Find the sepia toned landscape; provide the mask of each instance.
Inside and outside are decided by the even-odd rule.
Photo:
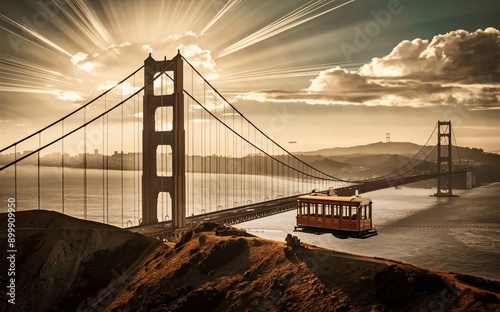
[[[0,264],[0,311],[500,311],[500,19],[500,3],[487,0],[420,0],[122,0],[22,0],[0,2],[0,243],[3,255]]]

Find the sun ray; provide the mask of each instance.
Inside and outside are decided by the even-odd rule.
[[[271,67],[253,69],[225,75],[218,79],[216,83],[228,83],[248,81],[272,79],[291,78],[313,76],[317,76],[320,71],[326,70],[337,66],[341,66],[345,68],[358,68],[363,65],[366,61],[358,61],[354,62],[341,62],[312,65],[291,67],[274,69]]]
[[[0,82],[0,92],[7,92],[28,93],[49,94],[54,94],[54,89],[47,87],[33,87],[33,86],[16,83],[10,83]]]
[[[65,75],[61,73],[36,64],[4,53],[0,53],[0,71],[2,74],[0,84],[0,92],[37,94],[44,95],[50,95],[54,96],[58,99],[66,98],[70,95],[74,96],[79,94],[77,92],[68,90],[68,86],[73,86],[73,82],[77,82],[80,86],[82,81]]]
[[[83,34],[97,47],[102,50],[116,43],[113,40],[103,25],[95,14],[90,9],[84,1],[80,0],[67,1],[55,0],[54,2],[58,7],[66,16],[78,29]]]
[[[0,19],[15,27],[19,30],[28,34],[29,35],[34,37],[44,44],[47,49],[58,52],[70,58],[72,58],[73,55],[52,41],[47,38],[36,31],[0,13]],[[25,40],[29,42],[33,42],[25,36],[16,33],[6,28],[0,26],[2,29],[6,30],[11,33],[15,34]]]
[[[350,0],[334,7],[322,11],[311,16],[309,15],[315,12],[334,2],[336,0],[323,1],[325,0],[320,0],[318,1],[310,2],[298,8],[274,22],[266,26],[226,48],[222,50],[218,56],[220,58],[228,55],[255,44],[284,32],[335,10],[355,1],[356,0]]]
[[[200,37],[202,35],[216,23],[226,15],[230,14],[238,8],[243,2],[243,0],[229,0],[221,9],[212,19],[203,29],[200,33]]]
[[[205,3],[205,0],[201,0],[203,1],[199,1],[197,6],[193,11],[192,9],[191,14],[189,17],[186,22],[186,26],[185,31],[191,31],[193,26],[191,26],[195,24],[194,20],[198,18],[199,19],[202,14],[200,14],[201,10]]]

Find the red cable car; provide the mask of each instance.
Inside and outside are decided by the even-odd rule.
[[[297,202],[297,224],[294,228],[310,232],[320,233],[324,232],[331,233],[335,236],[342,238],[352,237],[363,238],[378,235],[372,224],[372,202],[370,198],[353,196],[351,197],[345,197],[320,193],[313,193],[311,194],[298,197]]]

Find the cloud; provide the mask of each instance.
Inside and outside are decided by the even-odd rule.
[[[183,45],[188,45],[197,44],[199,38],[197,34],[191,31],[187,31],[184,35],[176,34],[172,34],[163,39],[159,40],[161,44],[176,45],[182,44]]]
[[[74,66],[80,62],[84,61],[88,58],[88,54],[81,52],[79,52],[72,56],[71,61]]]
[[[192,44],[192,45],[185,46],[181,44],[178,48],[188,61],[202,73],[204,77],[208,80],[213,80],[219,78],[219,70],[213,58],[212,59],[211,51],[202,49],[197,45]]]
[[[74,66],[75,66],[79,69],[84,71],[91,74],[96,67],[96,63],[93,62],[88,60],[88,54],[82,52],[78,52],[78,53],[72,56],[71,61]]]
[[[487,108],[499,107],[500,99],[500,32],[493,28],[471,32],[461,30],[453,31],[443,35],[437,35],[431,41],[419,39],[410,41],[406,40],[397,45],[388,56],[373,59],[370,63],[364,65],[356,71],[350,71],[337,67],[322,71],[312,80],[307,88],[294,91],[277,90],[248,93],[237,98],[246,100],[288,102],[303,102],[311,104],[332,104],[341,105],[352,104],[372,106],[376,105],[421,107],[451,104],[461,104]]]
[[[357,72],[348,71],[339,67],[335,68],[326,70],[320,72],[319,76],[311,80],[311,85],[305,90],[312,92],[336,91],[336,89],[347,90],[356,90],[367,87],[369,88],[375,84],[370,84],[367,80],[367,78],[361,75]]]
[[[464,83],[470,83],[481,82],[479,77],[493,77],[494,82],[500,82],[500,70],[499,66],[500,58],[500,31],[494,28],[488,28],[484,30],[478,30],[474,32],[470,32],[463,30],[452,31],[443,35],[437,35],[431,41],[419,39],[411,41],[404,41],[397,45],[388,56],[380,58],[375,58],[368,64],[361,67],[359,71],[363,76],[378,77],[401,77],[412,78],[424,81],[452,81]]]
[[[76,102],[80,102],[84,100],[80,95],[78,92],[72,91],[67,91],[55,90],[54,93],[55,94],[57,99],[64,101]]]
[[[171,58],[177,53],[177,49],[203,74],[206,79],[216,79],[220,71],[211,54],[210,50],[204,49],[200,46],[198,36],[192,32],[188,32],[183,35],[171,35],[158,42],[150,44],[146,43],[136,44],[126,41],[120,44],[113,44],[101,51],[94,53],[78,52],[70,57],[73,68],[73,74],[80,83],[72,86],[73,91],[65,91],[62,85],[46,91],[53,94],[61,101],[82,102],[90,99],[111,88],[116,87],[112,92],[114,95],[129,96],[142,87],[142,72],[124,82],[121,86],[117,86],[117,81],[141,66],[148,53],[154,51],[161,51]],[[156,60],[164,59],[162,55],[155,55]],[[154,86],[161,84],[158,79]]]
[[[109,89],[113,88],[119,84],[115,81],[106,81],[98,85],[96,89],[99,91],[105,91]]]
[[[208,80],[218,79],[220,70],[213,58],[210,50],[204,49],[200,46],[199,37],[193,32],[189,31],[182,35],[176,34],[168,36],[160,41],[161,44],[172,50],[179,50],[182,55]]]
[[[132,84],[128,82],[124,82],[118,86],[118,82],[114,81],[106,81],[98,85],[96,89],[99,91],[106,91],[115,87],[114,94],[124,96],[128,96],[133,94],[138,91],[140,87],[132,85]]]
[[[124,48],[131,47],[133,43],[126,41],[120,44],[114,44],[109,46],[105,49],[99,52],[94,53],[90,57],[87,53],[79,52],[72,56],[71,59],[72,64],[77,68],[87,73],[95,75],[96,74],[95,70],[106,65],[105,59],[106,61],[111,56],[115,58],[123,54]],[[149,46],[143,44],[142,49],[144,50],[146,46],[150,48]]]

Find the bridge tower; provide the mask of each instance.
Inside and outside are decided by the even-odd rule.
[[[437,147],[438,151],[437,162],[437,191],[435,195],[437,197],[454,197],[452,190],[452,130],[451,121],[438,121],[438,143]]]
[[[157,212],[158,197],[160,192],[169,192],[172,203],[172,221],[174,230],[185,228],[186,203],[185,178],[185,141],[183,83],[183,61],[179,52],[172,60],[157,61],[151,57],[151,52],[144,62],[144,83],[145,87],[143,101],[143,152],[142,199],[142,225],[158,223]],[[157,167],[157,150],[158,146],[170,146],[172,151],[172,176],[158,176]],[[173,73],[174,83],[173,93],[155,95],[153,80],[156,74],[167,72]],[[159,107],[172,107],[172,131],[155,131],[155,116]]]

